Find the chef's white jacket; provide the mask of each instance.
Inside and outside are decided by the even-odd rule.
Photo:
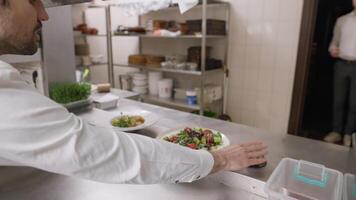
[[[190,182],[207,176],[213,168],[214,161],[212,155],[205,151],[196,151],[163,141],[152,139],[142,136],[123,133],[116,133],[112,130],[89,123],[68,112],[65,108],[37,92],[37,90],[22,80],[18,72],[8,64],[0,61],[0,165],[15,164],[29,166],[51,172],[100,182],[111,183],[144,184]]]

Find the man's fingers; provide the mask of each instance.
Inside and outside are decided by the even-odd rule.
[[[249,165],[250,166],[259,165],[267,162],[267,160],[263,158],[256,158],[254,159],[249,159],[248,163]]]
[[[265,143],[259,142],[247,142],[249,143],[244,143],[239,146],[245,147],[252,146],[260,145],[263,145]]]
[[[260,158],[266,156],[268,152],[267,149],[266,149],[259,151],[255,152],[251,152],[247,153],[248,158]]]
[[[267,149],[267,146],[265,144],[261,143],[251,143],[248,145],[242,145],[240,146],[244,148],[246,152],[253,152],[265,150]]]

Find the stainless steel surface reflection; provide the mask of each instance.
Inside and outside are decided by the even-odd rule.
[[[129,200],[180,200],[184,199],[205,200],[230,200],[241,199],[246,200],[250,199],[259,200],[264,200],[264,198],[242,190],[234,189],[228,187],[215,180],[213,176],[192,184],[151,185],[142,186],[128,185],[117,185],[105,184],[88,181],[42,172],[28,168],[3,168],[0,173],[0,177],[5,176],[4,172],[9,173],[23,173],[23,175],[16,178],[11,182],[5,185],[0,185],[0,199],[3,200],[100,200],[116,200],[120,199]]]

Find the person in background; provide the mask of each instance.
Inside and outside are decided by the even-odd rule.
[[[334,68],[334,99],[333,114],[333,131],[326,136],[324,140],[331,143],[335,143],[341,141],[343,136],[343,142],[345,146],[350,147],[352,142],[351,136],[354,131],[355,133],[356,125],[356,0],[353,0],[354,11],[339,18],[337,21],[334,32],[334,36],[329,49],[331,56],[337,59]]]
[[[213,153],[203,151],[193,150],[163,141],[156,140],[137,135],[123,133],[117,134],[111,129],[98,126],[87,122],[70,113],[63,107],[38,93],[36,89],[26,84],[20,77],[19,73],[10,65],[0,61],[0,162],[11,163],[38,168],[46,171],[100,182],[109,183],[147,184],[189,182],[203,178],[212,173],[220,171],[237,171],[254,165],[258,165],[266,162],[267,146],[261,142],[255,142],[238,145],[234,145]],[[15,54],[30,55],[35,53],[38,48],[39,35],[42,26],[41,22],[49,20],[41,0],[0,0],[0,55],[7,54]]]

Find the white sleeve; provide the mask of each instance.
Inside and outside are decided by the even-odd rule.
[[[0,121],[0,158],[55,173],[96,181],[108,183],[149,184],[164,183],[191,182],[204,177],[208,175],[212,169],[214,162],[212,155],[205,151],[195,151],[162,141],[155,140],[142,136],[123,133],[116,133],[109,128],[98,127],[83,120],[69,113],[62,107],[43,96],[33,91],[16,89],[0,88],[0,108],[1,112]]]

